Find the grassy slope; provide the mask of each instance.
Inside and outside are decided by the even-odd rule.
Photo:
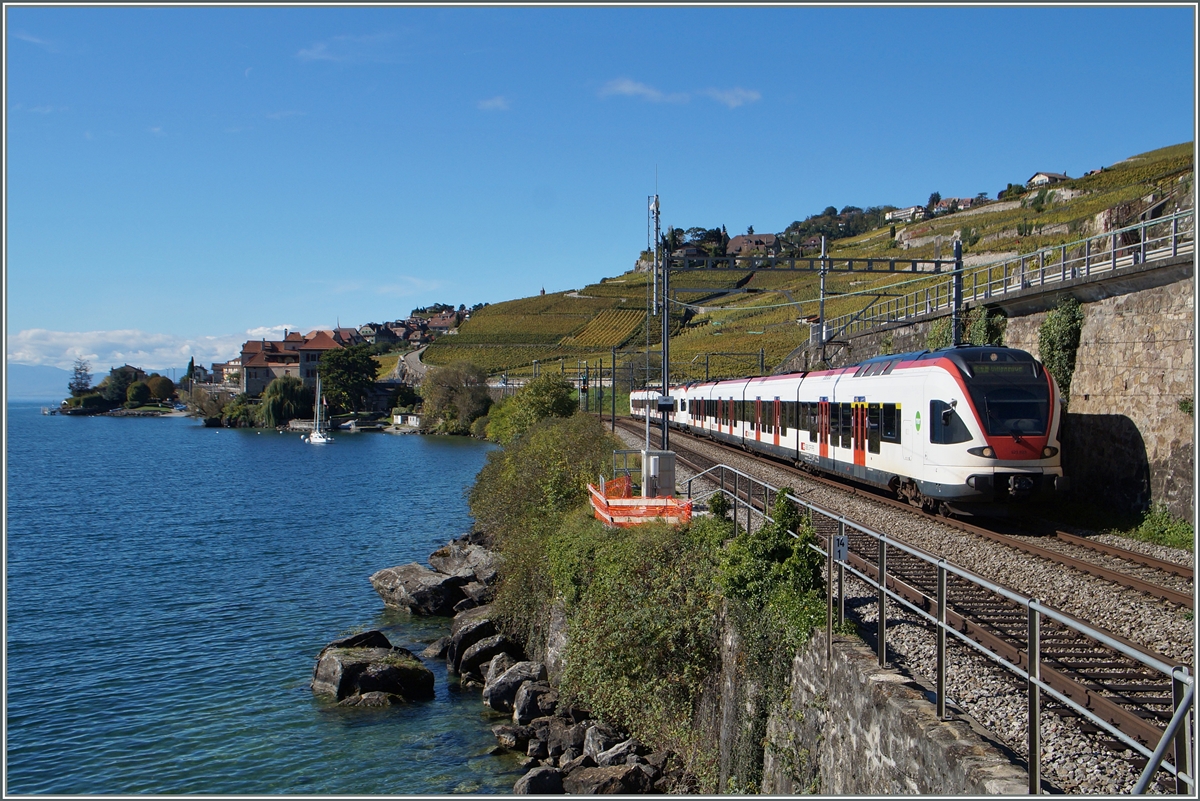
[[[632,312],[647,308],[647,274],[631,272],[581,288],[577,293],[556,293],[494,304],[476,313],[455,336],[441,338],[427,350],[423,360],[433,365],[468,359],[494,373],[529,374],[535,359],[547,366],[560,361],[571,372],[580,360],[609,362],[611,347],[628,350],[660,347],[661,319],[653,318],[634,325]],[[819,277],[814,273],[671,273],[673,288],[712,289],[713,293],[680,293],[677,297],[692,308],[675,307],[672,313],[672,364],[692,378],[704,377],[705,354],[738,354],[708,357],[710,374],[715,377],[756,373],[760,349],[768,371],[809,337],[803,318],[816,315]],[[1191,182],[1193,143],[1184,143],[1135,156],[1095,174],[1053,187],[1083,191],[1084,195],[1035,210],[1031,205],[1037,193],[1029,193],[1019,208],[961,213],[897,226],[898,237],[942,237],[940,256],[949,257],[951,240],[958,230],[977,241],[963,250],[968,255],[1027,252],[1084,238],[1097,213],[1178,187],[1181,179]],[[861,309],[877,292],[905,280],[904,292],[945,278],[912,279],[912,275],[833,274],[827,277],[827,290],[832,294],[826,301],[828,318]],[[832,243],[831,257],[933,258],[938,247],[934,240],[905,250],[894,246],[889,226]],[[1017,237],[1017,224],[1034,225],[1034,235]],[[720,296],[720,290],[739,286],[753,291]]]

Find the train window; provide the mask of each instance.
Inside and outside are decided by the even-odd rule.
[[[880,453],[880,442],[882,409],[881,404],[873,403],[868,405],[868,451],[871,453]]]
[[[790,408],[790,403],[776,400],[774,405],[778,411],[779,418],[780,436],[787,436],[789,425],[788,415]]]
[[[897,443],[901,442],[900,411],[900,406],[897,404],[885,404],[882,405],[882,422],[881,439],[884,442]]]
[[[851,404],[843,402],[840,406],[840,431],[841,447],[849,449],[852,448],[852,411]]]
[[[971,441],[972,437],[964,422],[955,409],[949,404],[940,400],[930,400],[929,427],[930,442],[936,444],[953,444]]]
[[[819,419],[819,405],[810,402],[806,404],[808,411],[808,420],[809,442],[818,442],[818,428],[820,424]]]

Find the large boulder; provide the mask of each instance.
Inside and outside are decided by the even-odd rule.
[[[486,681],[482,695],[484,703],[496,711],[509,712],[513,710],[514,701],[520,688],[526,683],[544,681],[546,677],[546,668],[541,662],[525,661],[518,662],[493,679]],[[492,659],[493,666],[507,654],[500,654]],[[520,724],[528,723],[534,717],[540,717],[541,713],[523,721],[516,721]]]
[[[551,682],[558,683],[565,667],[565,656],[568,643],[568,622],[565,610],[559,602],[550,607],[549,624],[547,634],[546,657],[546,665]]]
[[[484,680],[485,688],[494,682],[517,662],[513,657],[506,653],[500,653],[494,657],[489,663],[484,675]]]
[[[454,541],[434,552],[429,558],[429,563],[435,570],[448,575],[462,576],[482,584],[490,584],[495,581],[497,574],[497,558],[494,553],[478,545]]]
[[[534,768],[517,780],[513,788],[513,794],[531,794],[535,795],[560,794],[564,792],[563,778],[561,772],[555,768],[546,766]]]
[[[455,605],[464,599],[461,587],[468,582],[469,577],[445,575],[415,563],[381,570],[370,576],[370,581],[387,606],[408,610],[416,614],[442,616],[453,616]]]
[[[497,634],[497,629],[490,617],[491,611],[490,606],[483,606],[462,612],[455,616],[451,626],[450,640],[446,650],[447,669],[452,673],[458,673],[461,658],[468,649],[479,641]]]
[[[636,757],[644,754],[648,751],[635,739],[631,738],[595,755],[595,759],[598,766],[603,767],[628,763],[631,756]]]
[[[372,631],[360,635],[335,641],[323,649],[318,656],[311,684],[314,693],[331,697],[341,701],[356,695],[366,696],[373,693],[398,696],[409,701],[430,699],[434,697],[434,676],[415,655],[406,649],[392,646],[382,632]]]
[[[621,731],[610,725],[602,723],[593,723],[586,730],[583,753],[595,758],[601,753],[611,748],[626,739]]]
[[[607,767],[582,767],[571,771],[563,780],[564,792],[572,794],[640,794],[648,792],[652,788],[647,776],[637,765],[620,765]]]
[[[549,754],[556,757],[572,751],[577,756],[583,753],[584,742],[587,728],[592,724],[586,723],[571,724],[568,720],[557,716],[552,718],[543,736],[546,740]]]
[[[524,659],[524,653],[520,645],[504,634],[496,634],[477,641],[463,652],[457,667],[458,673],[466,680],[483,681],[483,668],[499,653],[507,653],[520,661]]]
[[[549,684],[543,681],[528,681],[521,684],[514,697],[512,706],[514,723],[520,725],[532,723],[536,719],[552,715],[557,707],[558,693],[551,688]]]
[[[510,724],[500,724],[492,728],[492,732],[497,739],[499,745],[512,750],[525,751],[529,741],[536,736],[533,728],[529,726],[517,726]]]

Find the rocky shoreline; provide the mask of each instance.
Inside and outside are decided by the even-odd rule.
[[[369,579],[386,605],[420,615],[452,617],[451,632],[417,655],[391,644],[382,632],[370,631],[333,641],[319,653],[311,685],[314,693],[335,699],[340,705],[373,707],[415,702],[434,697],[434,675],[420,660],[445,659],[449,675],[457,676],[460,687],[480,690],[481,703],[495,713],[511,715],[511,721],[492,726],[497,743],[490,754],[524,753],[520,766],[525,772],[514,784],[513,794],[639,794],[668,792],[683,780],[679,760],[669,751],[654,752],[616,726],[593,718],[590,712],[559,702],[559,694],[551,679],[560,669],[548,670],[546,663],[529,658],[522,645],[499,630],[491,605],[498,574],[499,558],[484,535],[474,531],[457,538],[430,555],[428,567],[415,563],[379,570]],[[566,625],[562,625],[547,649],[547,661],[560,663]]]

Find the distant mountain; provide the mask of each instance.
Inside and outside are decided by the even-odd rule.
[[[49,366],[39,365],[35,366],[9,363],[7,367],[7,383],[5,390],[8,399],[32,399],[61,400],[69,395],[68,384],[72,376],[71,371]]]

